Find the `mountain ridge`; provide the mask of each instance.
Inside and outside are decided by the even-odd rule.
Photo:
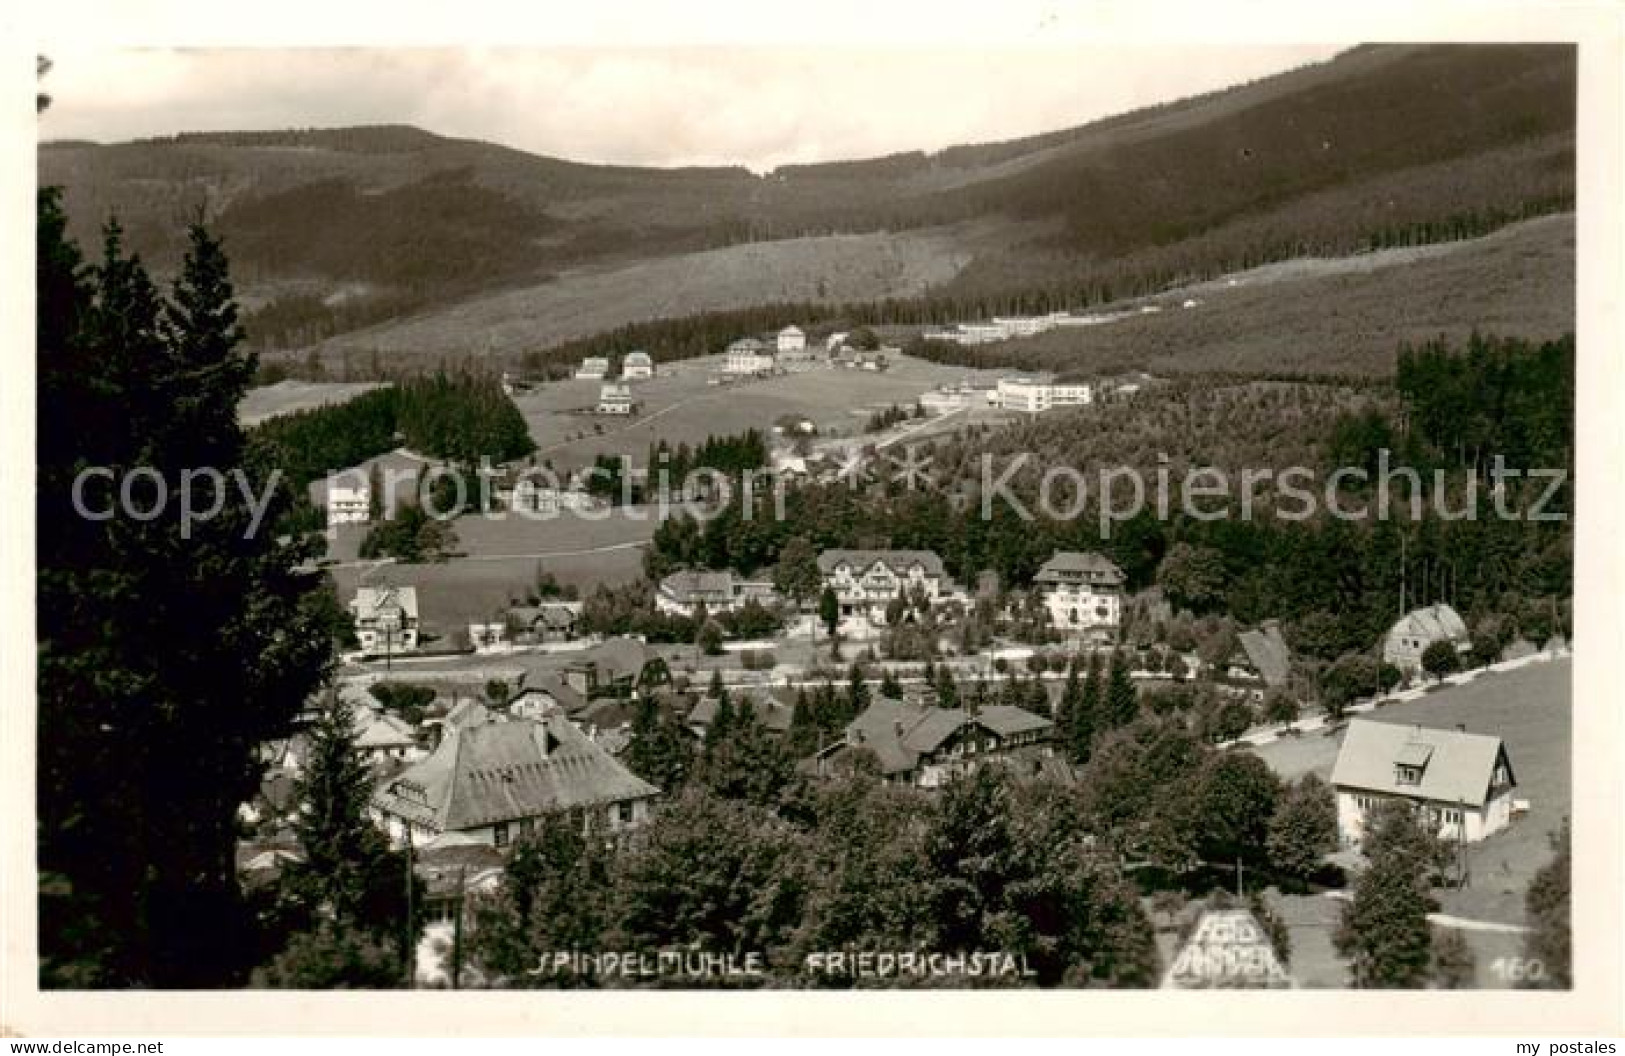
[[[39,151],[41,182],[62,184],[77,238],[91,240],[102,217],[118,213],[129,241],[161,271],[179,258],[179,219],[202,206],[229,246],[255,344],[269,351],[317,348],[337,335],[595,268],[616,268],[747,244],[797,254],[796,240],[836,235],[925,233],[956,263],[949,278],[932,265],[929,289],[876,282],[872,298],[913,297],[923,320],[1103,301],[1295,255],[1330,254],[1483,231],[1522,217],[1573,208],[1575,51],[1566,45],[1370,45],[1250,83],[1018,139],[776,169],[761,176],[739,166],[657,168],[579,162],[397,124],[323,129],[188,133],[107,146],[46,145]],[[884,266],[865,257],[856,270]]]

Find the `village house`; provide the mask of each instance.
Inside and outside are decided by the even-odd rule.
[[[1422,656],[1428,646],[1437,641],[1450,641],[1458,654],[1465,654],[1471,647],[1469,632],[1460,615],[1448,604],[1441,603],[1411,611],[1394,624],[1385,637],[1382,652],[1384,662],[1391,664],[1410,677],[1422,671]]]
[[[929,414],[937,415],[969,407],[984,407],[995,401],[997,389],[976,386],[969,383],[945,384],[919,396],[918,404]]]
[[[509,610],[508,621],[513,628],[516,636],[526,638],[532,643],[540,643],[570,641],[575,637],[581,604],[577,602],[544,602],[534,606],[517,606]]]
[[[1477,842],[1509,825],[1513,811],[1512,792],[1517,785],[1504,744],[1499,737],[1468,733],[1461,727],[1445,730],[1356,719],[1349,723],[1330,781],[1336,793],[1340,840],[1347,847],[1359,847],[1371,813],[1384,801],[1401,800],[1418,808],[1426,826],[1442,839]]]
[[[972,345],[1002,341],[1007,339],[1012,335],[1003,324],[989,322],[987,323],[972,323],[960,324],[956,329],[958,344]]]
[[[794,325],[789,325],[776,334],[776,349],[780,354],[803,351],[807,346],[806,335],[802,330]]]
[[[819,777],[840,773],[860,751],[872,754],[884,780],[928,788],[938,787],[980,765],[1024,761],[1034,768],[1042,766],[1044,758],[1052,755],[1053,721],[1020,708],[1002,705],[984,707],[974,712],[880,697],[846,727],[844,738],[825,747],[814,757],[812,769]]]
[[[1003,328],[1006,334],[1011,337],[1021,337],[1034,336],[1054,328],[1057,324],[1053,316],[994,317],[993,323]]]
[[[729,375],[742,376],[757,376],[771,373],[775,367],[775,353],[761,341],[755,338],[744,338],[735,341],[728,346],[725,355],[724,372]]]
[[[415,586],[363,586],[358,588],[350,607],[360,648],[367,654],[412,651],[418,647],[419,637],[418,599]]]
[[[569,685],[560,675],[548,673],[541,676],[523,688],[508,702],[507,709],[510,717],[538,720],[557,712],[572,717],[582,712],[588,704],[588,699]]]
[[[631,829],[646,820],[658,790],[626,769],[560,713],[538,720],[512,719],[487,712],[480,720],[447,724],[441,741],[430,755],[385,782],[373,796],[371,812],[395,845],[426,845],[442,834],[458,833],[500,849],[533,832],[541,820],[579,810],[585,823],[610,833]]]
[[[1280,631],[1278,621],[1271,619],[1263,622],[1258,628],[1241,632],[1237,636],[1236,647],[1226,661],[1225,672],[1229,679],[1239,682],[1258,683],[1267,688],[1283,688],[1289,680],[1291,664],[1291,651]]]
[[[778,370],[789,373],[803,372],[812,369],[820,363],[820,359],[815,350],[806,346],[787,351],[777,351],[775,358],[775,366]]]
[[[635,406],[630,387],[624,384],[611,383],[601,385],[597,413],[601,415],[627,416],[633,413]]]
[[[360,523],[368,523],[371,515],[371,486],[364,482],[340,483],[337,479],[329,481],[326,490],[326,521],[329,526]]]
[[[837,549],[823,551],[817,560],[825,587],[833,590],[838,601],[841,619],[867,620],[871,624],[883,623],[887,606],[893,599],[923,597],[927,605],[934,605],[945,591],[945,575],[941,560],[934,552],[914,550],[858,550]]]
[[[506,493],[499,492],[496,497],[513,511],[545,517],[556,516],[563,511],[580,512],[594,509],[602,505],[602,500],[594,496],[578,481],[567,487],[559,487],[556,482],[524,476]]]
[[[754,716],[767,731],[783,736],[787,734],[793,717],[793,706],[777,699],[768,693],[734,690],[729,703],[736,713],[748,703]],[[684,721],[687,729],[697,739],[703,742],[720,706],[720,698],[708,694],[699,699],[689,711]]]
[[[471,622],[467,624],[467,633],[470,644],[477,655],[505,651],[509,645],[506,622]]]
[[[1033,580],[1040,590],[1052,626],[1066,632],[1114,635],[1120,625],[1124,574],[1114,563],[1099,553],[1057,551],[1038,571]]]
[[[373,767],[415,758],[418,753],[416,731],[404,720],[377,707],[353,709],[352,716],[355,748]]]
[[[590,356],[584,358],[575,375],[576,379],[589,380],[602,380],[607,378],[611,366],[607,356]]]
[[[661,580],[655,592],[656,609],[665,614],[691,618],[702,604],[708,614],[736,610],[752,599],[763,605],[770,605],[778,599],[771,581],[748,580],[730,571],[685,570],[670,574]]]
[[[562,682],[586,699],[602,695],[627,696],[641,689],[665,681],[668,674],[666,662],[645,643],[635,639],[620,637],[609,639],[587,650],[562,669]]]
[[[621,369],[621,377],[625,380],[647,379],[654,375],[654,366],[653,361],[649,353],[642,351],[633,351],[628,353],[623,357]]]

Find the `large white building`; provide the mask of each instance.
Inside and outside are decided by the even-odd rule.
[[[326,493],[326,515],[328,526],[356,523],[365,523],[370,520],[371,490],[367,483],[355,483],[343,484],[336,481],[329,482]]]
[[[419,620],[417,591],[413,586],[363,586],[358,588],[350,607],[360,648],[367,653],[388,653],[416,650],[418,643]]]
[[[837,549],[824,551],[819,555],[818,564],[825,586],[833,590],[838,600],[841,620],[855,619],[877,624],[884,621],[886,608],[895,598],[923,596],[929,606],[935,603],[948,589],[941,560],[935,552],[918,550],[859,550]]]
[[[745,338],[731,343],[726,351],[724,370],[729,375],[751,376],[771,373],[775,367],[774,353],[762,342],[754,338]]]
[[[1058,382],[1052,379],[1035,375],[1017,374],[999,378],[993,401],[1003,409],[1039,413],[1056,407],[1089,405],[1093,402],[1094,392],[1091,384],[1076,382]]]
[[[1040,568],[1035,578],[1052,625],[1063,632],[1114,634],[1120,625],[1124,574],[1113,562],[1099,553],[1058,551]]]
[[[1344,847],[1358,847],[1364,838],[1370,816],[1383,802],[1396,800],[1408,803],[1420,812],[1426,826],[1442,839],[1476,842],[1509,825],[1512,814],[1512,794],[1517,784],[1502,739],[1478,734],[1356,719],[1349,722],[1331,779],[1337,798],[1339,833]]]

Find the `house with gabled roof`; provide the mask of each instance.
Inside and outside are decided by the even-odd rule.
[[[1226,675],[1236,681],[1262,683],[1264,687],[1275,688],[1286,686],[1290,675],[1291,651],[1280,631],[1278,621],[1271,619],[1263,622],[1258,628],[1244,631],[1237,635],[1236,646],[1226,664]]]
[[[1471,646],[1469,632],[1461,616],[1448,604],[1439,603],[1409,612],[1391,627],[1383,641],[1383,660],[1409,675],[1415,675],[1422,670],[1421,658],[1426,649],[1436,641],[1449,641],[1459,654],[1467,653]]]
[[[634,691],[666,681],[669,673],[665,660],[642,640],[616,636],[590,648],[564,666],[562,676],[564,683],[585,698],[603,695],[630,696]]]
[[[352,710],[352,725],[355,749],[374,764],[403,760],[417,752],[417,738],[415,729],[402,718],[378,708]]]
[[[1499,737],[1469,733],[1460,727],[1450,730],[1358,719],[1350,721],[1330,780],[1336,793],[1340,839],[1345,846],[1357,847],[1363,839],[1370,816],[1384,802],[1395,800],[1410,803],[1419,811],[1427,827],[1443,839],[1476,842],[1509,825],[1512,814],[1512,795],[1516,781],[1504,743]]]
[[[447,723],[441,742],[429,756],[380,784],[371,800],[372,815],[397,845],[426,844],[445,833],[458,833],[500,849],[533,831],[543,818],[579,813],[585,824],[612,833],[632,828],[646,820],[659,790],[629,771],[560,712],[538,720],[510,719],[492,715],[484,721]]]
[[[732,611],[753,600],[765,606],[778,601],[772,582],[765,580],[749,580],[730,571],[683,570],[666,575],[657,586],[654,598],[657,610],[665,614],[692,617],[702,604],[709,614]]]
[[[984,707],[975,711],[948,709],[881,696],[847,726],[844,738],[826,747],[813,757],[813,771],[820,776],[839,773],[861,753],[871,754],[885,780],[934,788],[983,764],[1006,763],[1023,755],[1038,758],[1052,754],[1053,721],[1018,707],[1003,705]]]
[[[1033,579],[1042,595],[1051,624],[1062,632],[1111,636],[1120,627],[1124,574],[1111,560],[1096,552],[1057,551],[1040,568]]]
[[[933,605],[949,589],[942,562],[935,552],[923,550],[879,550],[833,549],[819,553],[818,566],[825,586],[835,592],[842,620],[859,619],[878,624],[884,620],[886,607],[896,598],[924,598],[926,605]]]
[[[419,619],[417,590],[412,586],[360,586],[350,606],[360,648],[367,653],[413,651],[418,645]]]

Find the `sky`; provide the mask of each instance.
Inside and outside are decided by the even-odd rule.
[[[1330,57],[1350,45],[1069,45],[868,49],[819,43],[813,46],[487,48],[135,48],[49,51],[54,67],[43,83],[54,103],[40,121],[41,138],[117,141],[182,132],[408,123],[444,135],[482,139],[536,153],[590,162],[643,165],[742,164],[760,172],[782,164],[858,158],[1020,137],[1236,84]]]

